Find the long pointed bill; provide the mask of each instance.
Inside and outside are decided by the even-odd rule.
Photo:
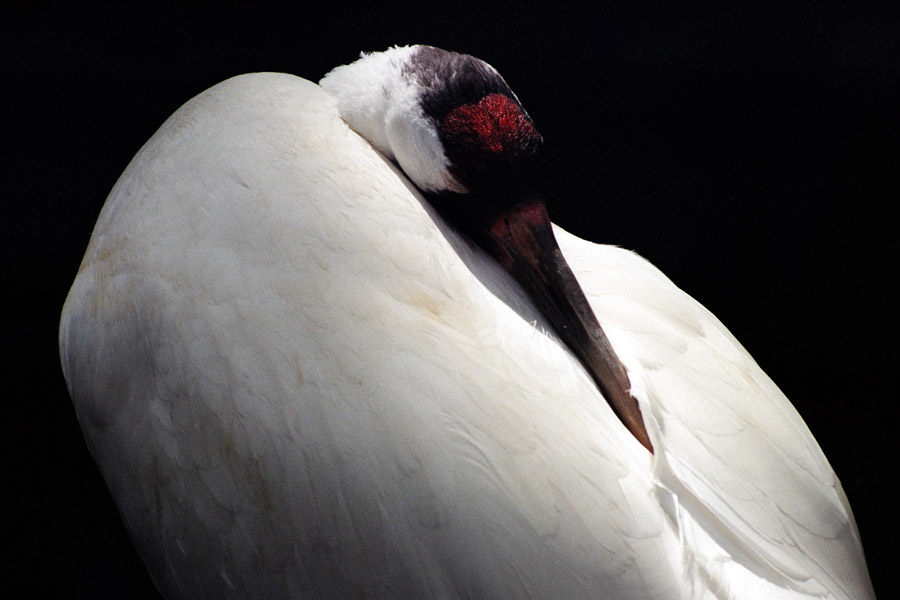
[[[561,252],[553,234],[548,214],[542,202],[518,208],[498,217],[489,233],[496,246],[495,257],[522,285],[562,339],[580,359],[619,418],[640,443],[652,453],[653,449],[637,402],[630,393],[630,384],[625,370],[592,311],[582,290]]]

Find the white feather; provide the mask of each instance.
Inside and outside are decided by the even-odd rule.
[[[396,167],[341,119],[334,98],[312,83],[285,74],[252,74],[231,79],[194,98],[173,115],[135,157],[109,196],[64,309],[59,335],[63,368],[86,439],[151,575],[167,598],[873,598],[853,520],[840,486],[811,435],[790,404],[716,319],[643,260],[623,250],[590,244],[557,230],[561,246],[627,367],[657,452],[652,457],[620,423],[573,355],[547,332],[550,328],[517,285],[489,258],[445,225]]]
[[[397,161],[406,175],[421,189],[428,191],[448,190],[463,193],[467,190],[449,171],[449,164],[434,125],[425,115],[420,104],[421,89],[414,77],[403,71],[416,47],[405,46],[393,48],[384,52],[365,54],[357,62],[336,67],[320,81],[320,85],[336,99],[339,113],[345,122],[384,155]]]

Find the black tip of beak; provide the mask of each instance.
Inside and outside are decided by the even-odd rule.
[[[488,235],[495,248],[488,248],[505,269],[513,275],[552,324],[559,336],[580,359],[621,421],[640,443],[652,453],[653,449],[637,402],[630,393],[630,383],[624,367],[610,344],[575,277],[560,250],[543,203],[536,203],[520,206],[497,217]]]

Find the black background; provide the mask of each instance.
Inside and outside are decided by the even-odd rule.
[[[43,596],[72,598],[137,597],[154,592],[129,543],[80,435],[59,369],[56,348],[57,317],[102,204],[127,162],[169,114],[191,97],[228,76],[251,71],[286,71],[315,81],[332,67],[353,60],[360,50],[380,50],[394,44],[425,43],[473,54],[496,66],[524,103],[548,143],[557,194],[547,202],[554,220],[581,237],[635,249],[721,318],[793,401],[827,454],[853,505],[876,589],[886,590],[894,560],[896,474],[894,441],[897,367],[895,206],[900,196],[900,96],[900,10],[891,2],[785,2],[738,8],[682,2],[597,4],[586,10],[550,2],[536,7],[422,3],[419,7],[326,3],[324,16],[298,2],[289,9],[191,3],[129,4],[129,9],[39,4],[3,9],[2,39],[6,204],[10,213],[2,235],[7,275],[6,372],[6,490],[13,533],[6,545],[21,563],[8,571],[8,587],[35,586]]]

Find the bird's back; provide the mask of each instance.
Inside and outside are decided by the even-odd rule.
[[[281,75],[251,75],[230,80],[198,96],[173,115],[137,155],[109,197],[64,310],[60,334],[63,366],[86,438],[139,549],[161,589],[170,597],[624,597],[625,590],[640,590],[644,597],[666,597],[674,579],[666,559],[663,516],[649,495],[649,456],[620,424],[572,355],[541,330],[548,327],[518,288],[492,260],[448,229],[394,167],[341,122],[329,97],[311,83]]]
[[[173,115],[135,157],[107,200],[63,313],[60,336],[63,366],[82,428],[139,551],[166,597],[595,598],[753,598],[742,589],[721,590],[729,560],[752,572],[754,585],[779,572],[794,589],[818,589],[801,577],[834,567],[836,549],[813,567],[798,556],[837,535],[850,557],[839,582],[859,574],[852,518],[831,470],[793,409],[717,321],[641,260],[624,251],[573,240],[560,231],[561,245],[630,372],[658,451],[652,457],[621,425],[575,357],[546,331],[550,328],[521,290],[496,263],[445,225],[402,174],[340,119],[333,100],[314,84],[287,75],[259,74],[230,79],[193,99]],[[716,411],[699,415],[694,393],[710,395]],[[759,448],[784,464],[756,463]],[[747,415],[758,391],[764,404]],[[803,509],[809,499],[825,520]]]

